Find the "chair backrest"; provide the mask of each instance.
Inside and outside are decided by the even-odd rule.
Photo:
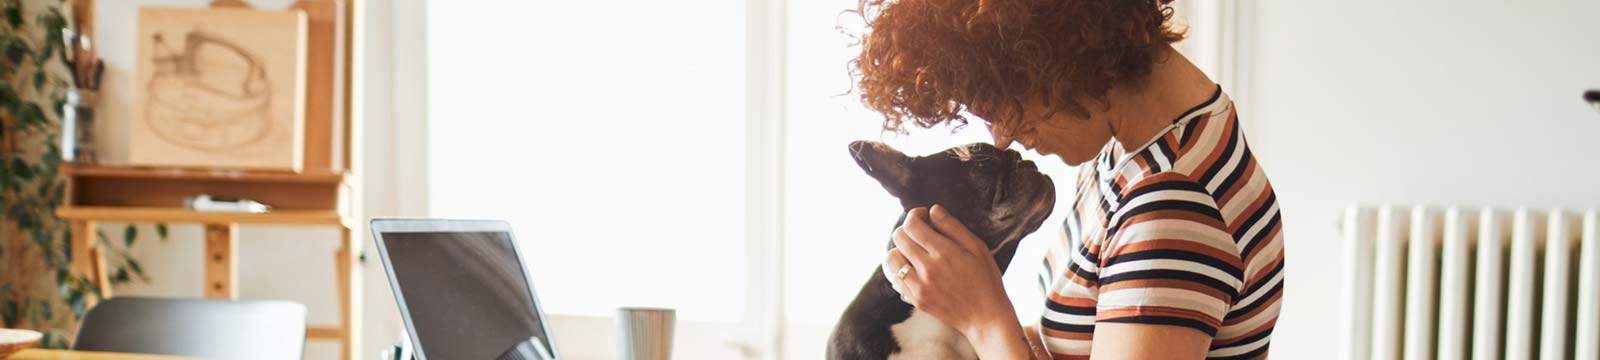
[[[244,301],[135,297],[114,297],[92,308],[86,315],[74,345],[75,350],[126,352],[188,356],[216,359],[302,359],[306,325],[306,308],[303,304],[287,301],[258,300]]]

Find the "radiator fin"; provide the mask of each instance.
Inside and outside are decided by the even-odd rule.
[[[1600,210],[1573,211],[1520,208],[1512,211],[1481,208],[1382,205],[1372,206],[1353,205],[1345,209],[1341,227],[1344,253],[1341,288],[1345,297],[1341,329],[1344,359],[1542,359],[1600,360]]]

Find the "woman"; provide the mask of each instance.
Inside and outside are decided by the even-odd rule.
[[[1143,359],[1264,358],[1278,314],[1282,288],[1283,239],[1274,192],[1245,142],[1230,99],[1211,80],[1169,45],[1183,36],[1172,28],[1169,0],[863,0],[859,8],[869,25],[854,66],[863,103],[885,115],[885,129],[965,123],[967,113],[983,119],[1000,148],[1014,143],[1080,167],[1075,195],[1060,240],[1047,254],[1047,304],[1037,327],[1022,328],[1006,296],[992,258],[959,250],[965,242],[981,242],[939,207],[913,210],[893,238],[896,247],[885,260],[885,272],[905,300],[963,333],[983,359],[1019,359],[1029,357]]]

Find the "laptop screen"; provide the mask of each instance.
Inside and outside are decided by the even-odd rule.
[[[396,284],[400,291],[421,352],[430,359],[494,359],[511,349],[528,346],[522,342],[536,337],[544,349],[551,349],[520,263],[508,232],[387,232],[381,235]]]

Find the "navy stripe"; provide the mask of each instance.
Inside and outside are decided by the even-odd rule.
[[[1096,265],[1101,264],[1101,260],[1098,254],[1090,252],[1086,246],[1080,246],[1078,250],[1085,260]]]
[[[1220,349],[1240,347],[1259,340],[1270,337],[1272,329],[1268,329],[1257,334],[1239,339],[1233,342],[1234,345],[1222,346],[1212,345],[1209,349],[1214,351]]]
[[[1170,123],[1176,123],[1205,108],[1212,105],[1219,100],[1222,93],[1221,85],[1217,85],[1210,97],[1208,99],[1201,103],[1192,107],[1173,119]]]
[[[1138,215],[1150,212],[1167,210],[1180,211],[1186,211],[1200,214],[1222,221],[1220,212],[1213,206],[1184,200],[1160,200],[1141,204],[1133,208],[1126,209],[1121,213],[1112,226],[1108,227],[1106,238],[1114,236],[1128,219],[1134,218]]]
[[[1234,169],[1228,176],[1224,178],[1222,183],[1212,192],[1218,196],[1228,193],[1238,181],[1242,179],[1246,170],[1251,167],[1253,159],[1252,152],[1247,149],[1241,149],[1242,153],[1240,159]]]
[[[1271,212],[1276,201],[1274,192],[1269,192],[1266,200],[1259,209],[1243,220],[1237,225],[1239,226],[1232,235],[1237,241],[1242,241],[1245,234],[1259,221],[1268,213]]]
[[[1208,116],[1206,120],[1194,121],[1190,121],[1184,128],[1182,136],[1180,138],[1180,148],[1188,149],[1190,141],[1195,138],[1194,134],[1199,124],[1210,119]]]
[[[1242,282],[1243,271],[1237,267],[1221,259],[1202,254],[1189,251],[1173,249],[1154,249],[1121,254],[1108,259],[1102,268],[1108,268],[1121,263],[1143,260],[1155,260],[1168,259],[1188,261],[1201,264],[1227,273]]]
[[[1203,332],[1212,337],[1216,335],[1217,329],[1203,322],[1198,321],[1186,318],[1163,316],[1146,316],[1136,316],[1106,319],[1098,319],[1099,322],[1116,323],[1130,323],[1160,325],[1171,325],[1192,328]]]
[[[1113,194],[1120,196],[1116,198],[1104,199],[1105,200],[1116,200],[1120,201],[1123,197],[1121,196],[1123,189],[1119,183],[1115,181],[1106,181],[1107,187],[1112,195]]]
[[[1103,197],[1101,197],[1101,201],[1098,202],[1099,207],[1103,216],[1101,220],[1102,224],[1110,222],[1111,215],[1113,214],[1109,201]]]
[[[1282,291],[1283,285],[1281,281],[1276,283],[1273,287],[1269,289],[1258,298],[1256,302],[1252,303],[1233,311],[1231,311],[1227,314],[1227,318],[1236,318],[1244,315],[1268,303],[1267,301],[1273,296]]]
[[[1270,346],[1270,341],[1262,343],[1262,345],[1254,350],[1234,356],[1222,357],[1207,357],[1208,360],[1214,359],[1217,360],[1246,360],[1259,358],[1266,354]],[[1270,333],[1271,329],[1266,332]]]
[[[1085,316],[1092,316],[1097,313],[1097,309],[1093,306],[1087,307],[1072,306],[1061,304],[1052,300],[1050,301],[1046,301],[1046,308],[1054,312],[1065,314]]]
[[[1140,157],[1143,158],[1146,165],[1146,171],[1151,174],[1158,173],[1163,170],[1157,160],[1148,148],[1139,153]]]
[[[1239,127],[1235,124],[1233,133],[1229,134],[1222,134],[1226,142],[1223,151],[1217,159],[1198,179],[1203,179],[1207,181],[1216,177],[1221,170],[1229,161],[1232,157],[1237,145],[1236,136]],[[1207,156],[1210,154],[1204,154]]]
[[[1284,267],[1283,262],[1279,261],[1276,266],[1263,276],[1260,277],[1262,281],[1253,284],[1249,284],[1244,294],[1252,294],[1258,291],[1267,284],[1270,283],[1270,279],[1276,276],[1279,272],[1283,271]]]
[[[1099,283],[1102,288],[1119,282],[1150,279],[1163,280],[1180,280],[1200,284],[1221,291],[1229,298],[1237,298],[1238,290],[1231,285],[1206,275],[1182,270],[1165,270],[1141,270],[1125,272],[1103,277]]]
[[[1041,318],[1041,327],[1059,331],[1079,333],[1093,333],[1095,326],[1092,324],[1086,325],[1062,323],[1051,320],[1047,318]]]
[[[1278,227],[1281,220],[1281,213],[1275,211],[1272,216],[1265,225],[1260,232],[1259,232],[1249,241],[1241,252],[1241,258],[1248,258],[1259,246],[1267,236],[1274,232],[1272,230]]]
[[[1068,266],[1068,272],[1072,273],[1079,278],[1086,280],[1092,283],[1099,283],[1101,280],[1098,274],[1093,272],[1087,271],[1083,269],[1075,262],[1070,262]]]
[[[1161,140],[1163,141],[1158,141],[1155,145],[1155,149],[1161,152],[1167,160],[1167,164],[1163,165],[1163,171],[1171,169],[1175,164],[1178,158],[1178,154],[1173,149],[1166,139]]]

